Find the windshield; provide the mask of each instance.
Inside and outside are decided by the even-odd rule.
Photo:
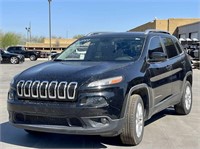
[[[93,61],[118,61],[123,60],[134,61],[138,59],[141,53],[143,46],[144,41],[144,37],[136,37],[132,36],[130,37],[102,37],[96,38],[98,37],[89,38],[91,37],[81,39],[76,42],[70,46],[62,53],[54,60],[72,60]]]

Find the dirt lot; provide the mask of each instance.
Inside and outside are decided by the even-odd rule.
[[[33,136],[29,135],[24,131],[22,129],[18,129],[12,126],[8,122],[8,115],[6,107],[7,94],[9,87],[9,83],[12,77],[16,74],[27,68],[45,61],[43,60],[39,60],[34,62],[27,60],[25,63],[17,65],[5,64],[0,64],[0,129],[0,149],[37,148],[120,148],[151,149],[199,149],[200,147],[200,86],[200,70],[194,70],[193,91],[193,106],[192,110],[190,114],[186,116],[180,116],[175,114],[173,108],[165,110],[157,114],[148,121],[146,122],[143,140],[140,145],[135,147],[131,146],[124,146],[120,143],[118,139],[114,138],[105,138],[97,136],[76,136],[70,135],[50,134],[46,134],[38,136]]]

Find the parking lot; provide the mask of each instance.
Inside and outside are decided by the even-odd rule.
[[[31,61],[27,60],[22,64],[15,65],[9,64],[0,64],[0,141],[1,139],[0,146],[1,149],[36,148],[124,148],[147,149],[200,149],[200,97],[200,70],[194,68],[193,91],[193,105],[191,113],[189,115],[185,116],[176,115],[172,107],[159,113],[154,116],[148,121],[145,123],[145,127],[144,136],[142,142],[137,146],[125,146],[121,144],[118,138],[105,138],[97,136],[82,136],[54,134],[46,134],[33,136],[26,133],[24,130],[16,128],[12,126],[8,123],[8,116],[6,104],[7,97],[7,93],[9,88],[9,83],[13,76],[22,71],[32,66],[43,62],[48,60],[43,60]]]

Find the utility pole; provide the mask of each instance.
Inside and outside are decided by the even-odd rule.
[[[50,56],[52,52],[51,43],[51,1],[53,0],[48,0],[49,4],[49,42],[50,46],[49,44],[50,48]]]
[[[30,37],[29,41],[31,42],[31,28],[32,30],[31,25],[31,21],[29,24],[29,29]]]

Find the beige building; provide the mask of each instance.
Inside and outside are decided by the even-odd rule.
[[[155,29],[164,30],[169,32],[177,37],[178,37],[178,27],[181,26],[189,24],[200,21],[200,18],[170,18],[165,20],[155,19],[154,21],[146,23],[130,30],[129,31],[129,32],[136,31],[145,31],[147,29]]]
[[[51,39],[51,46],[53,51],[60,51],[64,49],[74,42],[75,41],[77,40],[75,39],[67,39],[61,38],[63,39]],[[25,46],[26,49],[31,50],[50,50],[50,42],[49,38],[45,38],[43,43],[33,43],[27,42]]]

